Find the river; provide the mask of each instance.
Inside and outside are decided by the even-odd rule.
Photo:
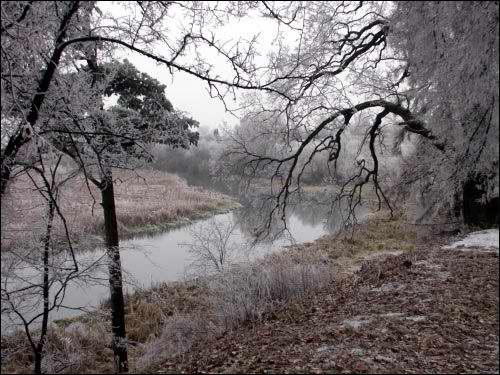
[[[263,220],[262,213],[251,207],[239,209],[228,213],[216,215],[212,218],[197,221],[177,229],[170,230],[159,234],[121,241],[120,248],[125,292],[131,292],[137,288],[148,288],[157,283],[180,280],[187,277],[192,277],[195,263],[199,269],[200,261],[189,244],[195,244],[199,238],[193,238],[215,223],[221,227],[232,228],[228,241],[233,261],[248,261],[280,249],[287,245],[312,241],[328,233],[337,231],[341,223],[340,218],[325,223],[322,208],[310,204],[295,207],[286,218],[287,231],[280,231],[284,228],[280,221],[274,222],[271,231],[274,235],[272,239],[256,242],[252,227]],[[64,307],[51,311],[50,316],[51,321],[75,316],[94,309],[109,296],[109,285],[107,279],[107,269],[105,265],[105,252],[101,247],[95,250],[79,253],[76,258],[83,264],[102,258],[101,264],[92,273],[92,277],[68,283],[64,300]],[[2,312],[2,332],[8,332],[20,325],[19,321],[10,319]],[[39,301],[32,304],[37,312],[42,309]],[[29,270],[28,274],[39,276],[39,271]]]

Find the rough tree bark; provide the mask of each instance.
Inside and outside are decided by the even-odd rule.
[[[111,307],[113,339],[112,346],[114,354],[115,371],[118,373],[128,372],[128,359],[126,343],[125,315],[122,280],[121,265],[119,249],[119,241],[115,205],[114,190],[111,170],[107,170],[103,176],[101,190],[103,213],[104,211],[104,228],[106,245],[109,264],[110,302]]]

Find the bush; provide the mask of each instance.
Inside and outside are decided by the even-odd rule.
[[[293,298],[309,291],[326,287],[332,280],[333,274],[330,266],[321,260],[298,260],[289,259],[284,256],[272,256],[260,262],[250,265],[242,265],[236,266],[210,282],[210,288],[213,294],[214,311],[217,321],[226,329],[232,329],[248,320],[258,319],[265,313],[270,311]]]
[[[205,285],[211,305],[202,316],[198,313],[194,314],[177,314],[168,318],[164,324],[162,334],[156,339],[143,345],[143,353],[137,364],[141,372],[169,357],[182,353],[190,349],[194,342],[217,337],[225,332],[236,328],[244,322],[261,318],[265,314],[272,311],[291,299],[307,292],[316,290],[329,286],[333,280],[333,268],[325,259],[313,256],[299,255],[292,258],[289,254],[271,255],[255,263],[234,265],[221,273],[201,281]]]

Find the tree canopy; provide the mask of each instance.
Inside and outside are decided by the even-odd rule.
[[[347,222],[356,221],[356,208],[364,202],[367,189],[372,191],[380,209],[384,204],[392,215],[396,205],[409,200],[418,203],[417,218],[450,218],[467,207],[466,194],[485,200],[498,193],[499,115],[498,2],[381,2],[347,1],[237,2],[159,1],[115,2],[112,11],[97,1],[22,1],[1,3],[1,113],[2,127],[0,171],[2,199],[13,176],[35,166],[44,150],[71,156],[88,179],[101,189],[110,259],[120,267],[111,168],[135,168],[150,160],[152,144],[159,143],[182,148],[198,144],[197,121],[175,109],[165,95],[165,86],[127,61],[116,61],[119,50],[141,55],[169,69],[170,74],[182,72],[203,82],[211,96],[221,100],[227,111],[239,117],[241,123],[218,137],[224,148],[221,154],[222,171],[236,175],[248,187],[252,181],[268,181],[258,221],[271,232],[270,221],[277,215],[285,219],[290,202],[303,193],[303,185],[313,170],[320,171],[321,185],[330,187],[321,198],[334,211],[338,202],[348,208]],[[122,316],[113,313],[113,328],[124,328],[115,338],[125,339],[121,274],[110,268],[111,294],[121,300]],[[237,35],[236,24],[244,19],[265,21],[266,31],[257,30],[251,35]],[[103,99],[117,96],[117,105],[105,109]],[[127,370],[126,352],[119,362],[119,369]],[[263,46],[263,36],[272,38]]]

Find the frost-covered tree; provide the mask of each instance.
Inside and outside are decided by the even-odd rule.
[[[78,170],[69,169],[64,171],[63,155],[49,145],[38,144],[38,154],[32,156],[30,163],[25,165],[22,181],[9,193],[13,195],[6,201],[2,201],[2,241],[1,268],[2,334],[24,335],[32,355],[34,373],[41,373],[47,364],[46,358],[49,333],[49,319],[52,312],[65,307],[65,295],[69,287],[85,280],[86,285],[97,281],[95,277],[101,258],[76,261],[76,250],[82,248],[82,244],[74,245],[72,234],[61,207],[61,193],[64,189],[64,185],[78,174]],[[19,348],[2,348],[2,360],[7,362],[18,354]],[[28,205],[22,202],[28,191],[31,195]],[[72,309],[79,310],[80,306],[71,306]],[[25,217],[35,217],[31,221]]]
[[[407,95],[412,99],[412,110],[419,113],[433,131],[446,139],[447,153],[441,153],[426,143],[415,140],[417,149],[407,160],[403,181],[420,196],[422,207],[421,216],[431,217],[441,212],[449,215],[456,211],[469,222],[468,207],[473,199],[489,200],[494,193],[498,196],[499,114],[498,110],[499,72],[498,46],[499,42],[498,2],[397,2],[391,20],[393,31],[390,38],[393,46],[407,63]],[[482,196],[470,196],[467,186],[481,184]]]
[[[181,244],[186,247],[190,257],[189,265],[186,267],[189,276],[204,277],[222,273],[235,263],[238,254],[244,254],[245,250],[242,248],[242,244],[237,242],[236,223],[213,218],[207,222],[188,229],[192,239],[189,243]]]
[[[197,122],[182,114],[175,112],[171,104],[164,95],[164,86],[144,73],[141,73],[126,61],[122,64],[114,62],[100,67],[96,56],[91,56],[87,61],[87,67],[65,76],[71,79],[83,79],[82,84],[73,86],[80,89],[86,85],[90,86],[85,92],[95,92],[94,106],[89,105],[86,112],[70,116],[69,110],[63,113],[69,116],[50,117],[53,124],[44,126],[48,130],[43,133],[58,150],[70,156],[85,173],[85,177],[100,188],[104,218],[104,232],[109,262],[110,299],[113,334],[113,349],[115,353],[116,367],[119,371],[126,371],[128,366],[126,339],[124,305],[118,231],[117,227],[112,168],[134,169],[151,159],[150,148],[153,143],[163,143],[175,147],[186,147],[197,142],[198,134],[191,129],[197,126]],[[118,105],[106,110],[102,104],[102,95],[108,96],[118,95]],[[54,87],[64,90],[59,81],[54,81]],[[54,114],[59,108],[54,108]],[[101,88],[101,92],[95,88]]]
[[[338,182],[338,166],[348,173],[329,201],[335,210],[334,202],[345,200],[349,209],[348,220],[353,219],[356,208],[364,199],[364,191],[371,187],[379,200],[379,204],[391,205],[379,178],[381,165],[380,157],[391,134],[396,133],[390,128],[402,128],[423,138],[442,153],[445,144],[410,107],[410,101],[398,88],[401,74],[393,74],[403,65],[388,45],[391,28],[389,20],[391,5],[386,3],[342,2],[310,2],[306,4],[272,4],[271,15],[290,35],[277,40],[278,48],[270,54],[269,69],[270,80],[280,93],[272,92],[246,96],[247,118],[254,118],[254,139],[271,134],[282,142],[280,155],[262,149],[261,142],[248,142],[234,130],[230,135],[231,141],[226,154],[251,171],[249,178],[266,168],[271,174],[271,180],[277,184],[270,184],[268,197],[274,206],[272,213],[286,210],[288,201],[301,194],[301,184],[310,165],[317,160],[323,160],[327,181]],[[352,134],[360,134],[360,142],[351,142]],[[266,126],[261,121],[264,114]],[[343,159],[353,157],[348,163]]]
[[[212,95],[223,100],[237,89],[281,92],[275,84],[259,74],[263,67],[256,64],[255,38],[231,41],[219,37],[223,26],[244,16],[249,12],[258,13],[264,9],[254,2],[235,3],[187,2],[115,2],[112,12],[93,2],[72,1],[68,2],[41,2],[22,1],[2,3],[2,121],[6,126],[2,133],[1,174],[1,190],[2,196],[15,167],[15,159],[21,149],[30,143],[31,139],[46,128],[41,118],[61,105],[67,106],[75,113],[86,113],[86,106],[96,106],[88,101],[97,96],[83,90],[102,90],[99,84],[89,85],[81,80],[72,83],[75,89],[80,84],[87,84],[72,92],[81,96],[69,98],[55,88],[54,82],[63,74],[78,69],[79,62],[88,60],[99,50],[101,60],[109,60],[118,48],[147,57],[169,68],[172,73],[178,71],[186,73],[205,82]],[[119,13],[135,15],[130,17],[120,17]]]
[[[26,2],[2,3],[2,137],[1,160],[1,193],[3,197],[9,181],[21,169],[18,158],[30,153],[23,151],[32,147],[37,137],[48,139],[55,148],[71,156],[82,168],[87,178],[101,188],[106,216],[107,241],[114,249],[111,253],[112,264],[119,265],[118,241],[114,211],[111,170],[113,166],[128,166],[148,153],[143,148],[144,142],[162,138],[170,144],[183,145],[193,142],[192,121],[181,120],[154,98],[145,101],[137,97],[133,100],[125,95],[121,107],[108,111],[102,109],[102,94],[109,85],[111,78],[98,69],[111,58],[115,47],[121,47],[146,56],[174,70],[186,72],[206,82],[213,94],[222,98],[234,87],[249,89],[260,87],[265,90],[273,91],[257,82],[247,79],[255,69],[252,64],[252,40],[229,44],[216,40],[210,29],[242,15],[251,5],[229,3],[221,9],[218,4],[190,2],[183,3],[159,2],[125,2],[116,4],[122,11],[134,13],[135,17],[118,17],[97,7],[95,2]],[[213,63],[200,54],[186,56],[188,51],[195,52],[205,48],[214,51],[230,68],[230,76],[222,77],[213,70]],[[127,371],[126,351],[115,346],[118,372]],[[111,277],[111,289],[115,289],[117,298],[122,300],[119,274]],[[125,337],[122,312],[120,322],[114,321],[115,337]],[[82,68],[79,61],[87,61],[88,70]],[[182,23],[172,23],[175,18],[181,19]],[[142,116],[147,112],[146,122]]]
[[[340,180],[340,189],[331,198],[331,202],[345,200],[351,212],[362,202],[366,189],[372,189],[379,201],[391,210],[393,205],[387,193],[392,186],[383,183],[381,176],[383,167],[395,168],[389,151],[406,140],[403,183],[418,181],[415,191],[426,196],[426,206],[440,211],[435,204],[450,202],[468,179],[483,170],[489,177],[498,166],[498,3],[406,3],[399,4],[371,2],[309,2],[296,13],[294,5],[272,4],[272,15],[291,36],[276,41],[280,48],[270,55],[270,74],[283,94],[269,93],[247,97],[246,112],[257,121],[262,113],[275,113],[274,119],[266,119],[274,134],[281,132],[288,148],[284,155],[278,156],[261,149],[260,143],[243,143],[243,137],[229,145],[228,152],[250,170],[260,171],[264,168],[273,171],[272,179],[281,181],[281,186],[276,190],[271,184],[269,197],[277,211],[284,211],[291,197],[298,194],[308,165],[321,158],[332,182],[339,183],[336,174],[340,163],[349,173]],[[349,142],[357,134],[359,141]],[[498,180],[493,178],[493,185],[498,186]],[[239,137],[233,130],[232,137]],[[255,126],[256,133],[262,127]]]

